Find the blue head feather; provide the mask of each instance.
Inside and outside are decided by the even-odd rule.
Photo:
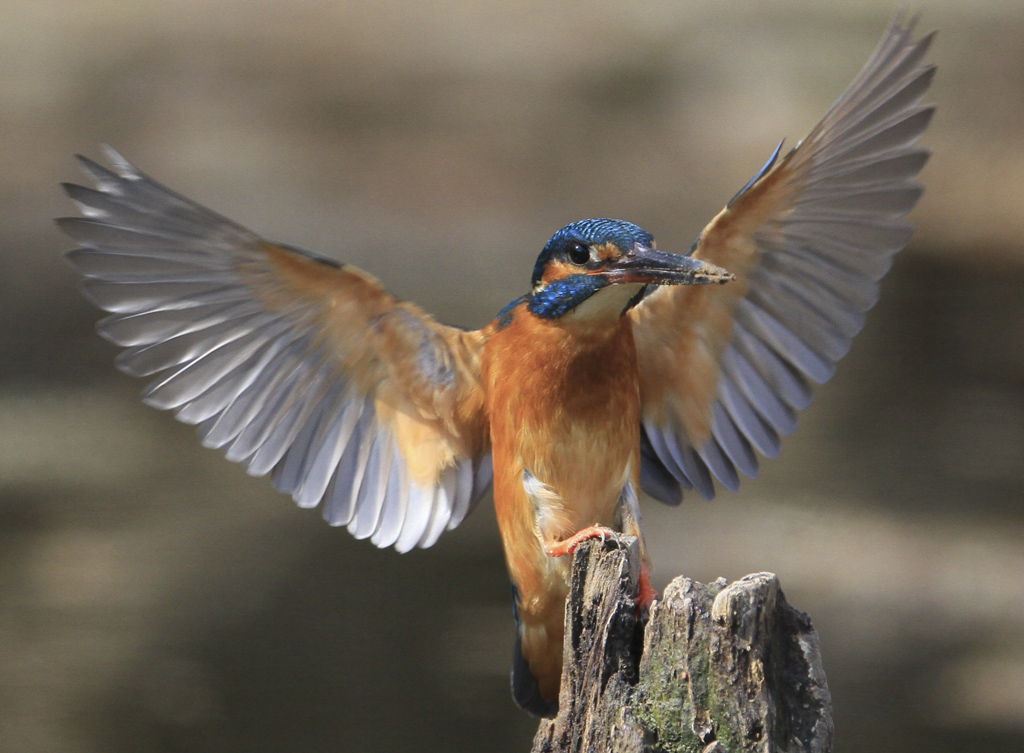
[[[567,260],[569,251],[574,245],[597,246],[612,243],[625,254],[637,245],[653,246],[653,236],[638,226],[625,221],[605,218],[598,218],[574,222],[560,229],[547,243],[538,258],[534,268],[532,279],[533,292],[511,302],[499,312],[497,319],[499,329],[506,327],[512,320],[514,311],[519,304],[526,302],[528,311],[536,316],[551,319],[565,315],[610,283],[605,276],[592,274],[571,274],[561,279],[553,280],[538,289],[547,265],[556,259]]]
[[[565,226],[552,236],[538,257],[534,268],[531,285],[536,288],[541,279],[545,268],[551,260],[565,254],[568,248],[575,243],[591,246],[612,243],[625,253],[637,244],[649,246],[654,242],[653,236],[635,224],[620,220],[604,218],[597,218],[578,221]]]

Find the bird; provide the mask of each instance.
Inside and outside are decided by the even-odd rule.
[[[197,427],[202,442],[271,481],[303,508],[321,507],[325,520],[377,545],[402,551],[429,547],[464,520],[490,488],[512,588],[515,629],[511,691],[516,702],[531,714],[550,718],[559,708],[564,612],[570,574],[570,553],[585,539],[630,534],[639,538],[642,564],[636,603],[641,610],[651,605],[650,561],[641,530],[640,493],[677,506],[685,489],[711,500],[718,484],[732,491],[759,472],[759,456],[775,457],[816,385],[829,380],[878,297],[880,280],[912,234],[905,216],[923,193],[917,178],[930,153],[917,144],[935,109],[922,101],[936,70],[925,58],[935,32],[914,39],[915,21],[897,13],[864,68],[806,137],[783,155],[782,145],[681,254],[660,250],[651,234],[629,221],[601,218],[571,222],[548,239],[535,262],[528,289],[479,330],[444,325],[412,303],[398,300],[367,272],[322,255],[272,241],[160,185],[111,148],[103,147],[111,168],[77,157],[94,187],[63,184],[82,215],[56,221],[78,245],[66,258],[84,277],[81,290],[108,315],[96,326],[103,337],[122,348],[116,366],[134,377],[154,377],[143,392],[143,401]]]

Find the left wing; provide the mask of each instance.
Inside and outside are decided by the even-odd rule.
[[[729,489],[739,488],[739,472],[751,478],[759,472],[755,450],[770,458],[778,454],[780,437],[795,430],[796,411],[810,404],[811,384],[828,381],[878,296],[878,282],[911,235],[912,227],[900,218],[914,207],[922,192],[915,179],[928,157],[927,151],[913,146],[931,119],[933,108],[919,104],[933,77],[935,67],[922,62],[933,35],[912,41],[912,27],[898,13],[879,45],[851,85],[807,137],[780,160],[777,151],[767,165],[706,227],[690,252],[737,275],[729,284],[657,288],[631,311],[638,354],[642,408],[642,488],[671,505],[681,498],[680,486],[695,489],[708,500],[714,496],[713,476]]]
[[[178,420],[197,425],[205,445],[223,448],[229,459],[247,464],[250,475],[272,474],[275,485],[305,508],[323,504],[324,519],[382,547],[394,545],[399,551],[431,546],[443,531],[457,526],[488,488],[491,478],[489,447],[479,375],[483,334],[441,325],[413,305],[396,301],[368,274],[325,258],[273,243],[150,180],[116,152],[106,150],[115,173],[81,157],[80,164],[98,187],[64,186],[86,217],[58,219],[59,226],[82,246],[67,257],[86,277],[82,290],[95,304],[113,314],[99,323],[100,334],[126,349],[117,359],[119,368],[134,376],[160,375],[143,393],[147,404],[175,411]]]

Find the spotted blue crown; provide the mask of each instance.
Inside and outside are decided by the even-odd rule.
[[[649,246],[655,241],[652,235],[635,224],[621,220],[604,218],[577,221],[567,225],[555,233],[547,243],[537,259],[530,284],[535,288],[541,279],[545,267],[554,257],[563,252],[570,244],[580,243],[586,246],[613,243],[624,253],[638,244]]]

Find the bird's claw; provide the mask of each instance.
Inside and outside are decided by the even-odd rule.
[[[648,611],[655,598],[657,597],[657,593],[653,588],[650,581],[650,569],[646,562],[641,562],[638,580],[637,593],[635,600],[636,613],[638,618],[642,618],[643,614]]]
[[[607,538],[617,539],[617,533],[610,528],[595,525],[582,529],[564,540],[551,542],[545,546],[545,551],[549,556],[558,557],[573,554],[578,546],[583,542],[590,539],[600,537],[603,544]]]

